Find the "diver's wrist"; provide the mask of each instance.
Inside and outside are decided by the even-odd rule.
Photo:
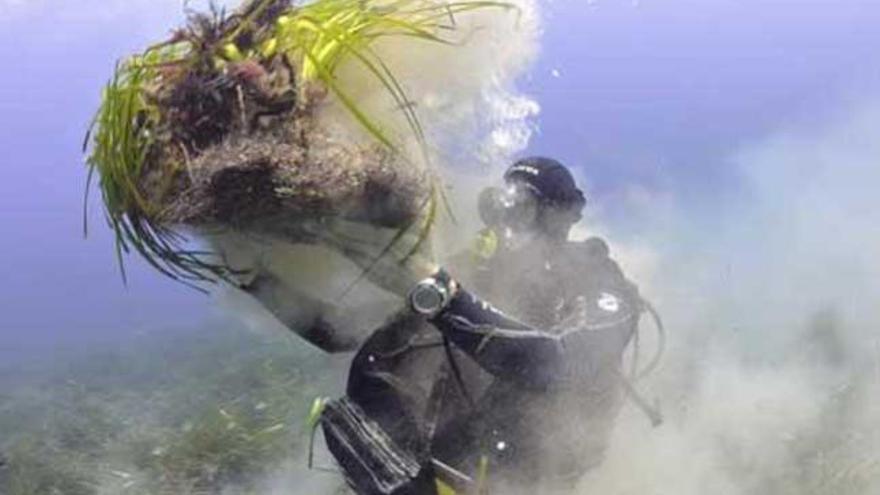
[[[410,291],[408,295],[408,300],[410,308],[416,313],[431,317],[435,316],[443,310],[450,302],[458,291],[458,285],[445,269],[439,268],[432,275],[417,283]]]

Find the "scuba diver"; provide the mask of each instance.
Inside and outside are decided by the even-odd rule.
[[[598,237],[579,242],[569,241],[570,230],[580,219],[586,200],[568,169],[553,159],[538,157],[519,160],[505,172],[503,188],[485,190],[480,197],[480,213],[486,225],[478,251],[452,260],[450,271],[411,256],[404,270],[371,268],[377,283],[406,298],[407,306],[362,345],[352,364],[345,398],[326,403],[320,420],[327,444],[357,494],[431,495],[437,493],[474,493],[490,487],[498,493],[532,493],[570,489],[580,476],[601,462],[624,395],[632,389],[622,371],[623,354],[636,333],[644,305],[636,287],[610,257],[608,245]],[[360,253],[349,246],[345,254],[356,260]]]

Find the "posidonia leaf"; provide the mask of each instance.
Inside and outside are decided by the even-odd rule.
[[[433,226],[436,219],[437,207],[437,202],[436,183],[433,183],[427,206],[428,211],[416,242],[405,256],[401,262],[404,263],[408,261],[414,256],[415,256],[428,240]]]
[[[384,145],[393,150],[398,150],[395,145],[385,134],[358,106],[350,96],[348,96],[336,82],[332,74],[327,71],[324,67],[316,63],[316,68],[322,80],[334,93],[338,97],[340,101],[362,126]],[[305,56],[313,60],[315,59],[310,52],[305,52]]]
[[[359,61],[385,88],[403,110],[407,120],[417,137],[420,144],[424,144],[424,134],[418,119],[409,104],[406,94],[392,72],[381,59],[367,49],[363,51],[347,42],[343,33],[335,33],[329,28],[325,28],[313,23],[314,28],[320,31],[324,35],[330,37],[338,49],[344,49]],[[367,53],[373,56],[368,58]]]
[[[84,233],[87,233],[88,197],[89,185],[96,175],[100,177],[99,181],[107,221],[115,235],[115,252],[123,282],[128,283],[124,262],[124,255],[134,250],[159,272],[173,278],[190,277],[199,269],[219,274],[217,267],[213,267],[194,257],[179,255],[182,251],[153,223],[152,214],[158,209],[144,197],[139,187],[140,176],[153,140],[144,128],[158,111],[149,107],[144,96],[144,87],[156,77],[155,66],[179,55],[180,46],[165,45],[165,53],[156,47],[146,54],[117,64],[113,76],[104,88],[102,104],[86,136],[89,153],[86,162],[89,170],[84,201]],[[146,116],[147,123],[139,123],[139,116]]]

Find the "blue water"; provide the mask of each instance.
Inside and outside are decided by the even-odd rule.
[[[678,207],[693,214],[688,222],[710,228],[715,220],[737,208],[743,199],[740,172],[730,164],[732,152],[778,128],[793,125],[808,128],[819,125],[844,108],[880,93],[880,29],[880,6],[869,0],[841,0],[833,2],[773,0],[670,0],[664,1],[558,0],[545,3],[545,30],[540,57],[520,87],[539,101],[542,111],[530,152],[549,154],[585,171],[594,204],[605,222],[631,235],[649,227],[646,218],[619,200],[635,187],[675,197]],[[115,264],[111,240],[95,194],[91,202],[91,237],[83,241],[81,211],[85,174],[79,146],[113,59],[158,38],[179,15],[178,2],[115,4],[90,0],[73,3],[0,2],[0,142],[2,179],[0,183],[0,354],[3,360],[151,329],[204,320],[212,303],[152,272],[134,257],[129,260],[130,287],[123,287]],[[135,21],[122,15],[128,8],[141,16]]]

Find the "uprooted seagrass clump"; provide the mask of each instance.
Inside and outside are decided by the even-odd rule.
[[[456,14],[477,9],[510,7],[507,3],[486,1],[384,0],[317,0],[298,6],[290,0],[250,0],[229,16],[216,8],[206,14],[195,14],[168,39],[120,63],[107,86],[88,141],[90,176],[97,172],[107,218],[116,235],[119,256],[134,249],[159,271],[176,279],[201,281],[222,278],[228,269],[213,259],[185,249],[179,227],[230,228],[285,238],[292,242],[310,242],[311,236],[303,224],[313,225],[329,217],[342,217],[397,229],[430,228],[432,214],[438,195],[431,171],[401,153],[397,138],[384,129],[379,116],[368,115],[335,76],[340,65],[351,64],[382,87],[397,104],[417,143],[425,144],[420,122],[401,84],[373,48],[375,41],[392,36],[424,42],[451,43],[439,33],[453,29]],[[319,124],[315,111],[332,97],[371,138],[368,144],[343,141]]]

